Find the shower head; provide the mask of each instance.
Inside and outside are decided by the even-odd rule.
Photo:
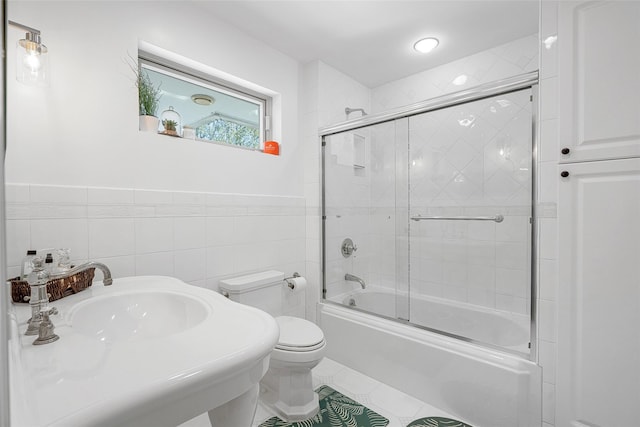
[[[362,114],[362,116],[368,115],[367,114],[363,108],[352,108],[346,107],[345,109],[345,113],[348,119],[349,114],[350,114],[353,112],[360,111]]]

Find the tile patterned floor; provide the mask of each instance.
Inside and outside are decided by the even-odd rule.
[[[389,427],[404,427],[417,418],[432,416],[455,418],[454,416],[436,408],[332,360],[325,358],[313,371],[313,377],[314,389],[322,385],[328,385],[389,419]],[[179,426],[180,427],[211,427],[207,415],[203,414]],[[259,403],[254,422],[252,427],[256,427],[261,423],[274,415],[265,407]]]

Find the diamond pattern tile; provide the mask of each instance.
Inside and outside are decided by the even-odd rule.
[[[462,139],[458,139],[453,145],[446,153],[447,158],[452,166],[453,166],[460,171],[464,169],[472,160],[478,156],[478,151],[471,146]]]
[[[503,170],[499,170],[485,181],[485,194],[486,198],[492,201],[492,204],[506,204],[510,196],[518,192],[521,188],[520,184],[507,172]]]

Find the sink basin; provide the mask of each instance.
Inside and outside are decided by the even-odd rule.
[[[34,337],[23,335],[31,312],[28,304],[11,305],[10,369],[11,405],[11,425],[20,426],[77,427],[119,427],[132,426],[175,427],[206,411],[216,427],[249,426],[257,404],[259,381],[268,369],[270,355],[278,340],[279,332],[275,319],[263,311],[235,303],[213,291],[189,285],[175,278],[156,276],[117,278],[110,287],[99,282],[82,292],[53,302],[59,313],[51,317],[60,340],[39,347],[32,345]]]
[[[105,342],[128,341],[155,339],[184,331],[197,325],[204,321],[209,314],[206,305],[200,301],[184,294],[164,291],[148,291],[144,292],[131,292],[93,298],[78,304],[69,311],[69,322],[74,331],[93,337]]]

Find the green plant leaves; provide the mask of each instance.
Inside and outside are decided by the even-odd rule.
[[[140,69],[137,75],[136,85],[139,92],[139,115],[147,115],[156,116],[160,98],[160,88],[154,86],[150,78],[146,72]]]
[[[406,427],[473,427],[465,423],[455,420],[447,418],[441,417],[425,417],[413,421]]]
[[[320,409],[317,415],[311,419],[299,422],[286,422],[277,417],[273,417],[261,424],[260,427],[384,427],[389,424],[389,420],[374,411],[347,397],[328,386],[321,386],[316,390],[319,396],[319,400]]]

